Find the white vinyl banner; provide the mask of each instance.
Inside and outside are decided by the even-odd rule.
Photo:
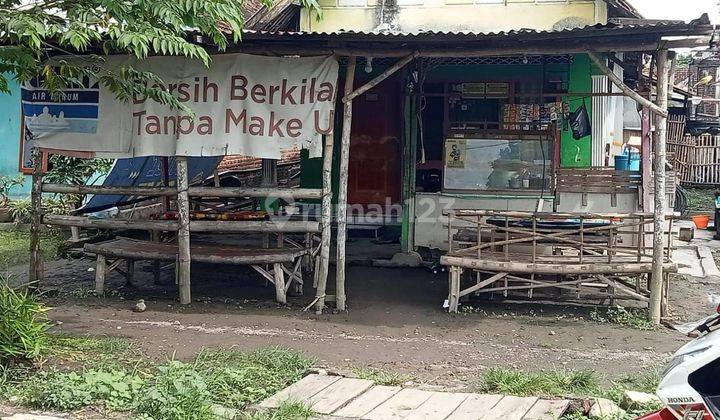
[[[29,139],[39,147],[80,152],[91,152],[100,157],[116,158],[142,156],[203,156],[242,155],[279,160],[281,150],[297,147],[309,149],[311,157],[321,156],[322,135],[332,132],[334,107],[337,88],[338,62],[332,57],[293,58],[256,56],[241,54],[214,55],[210,68],[206,68],[200,61],[177,57],[152,57],[134,64],[135,68],[154,72],[162,78],[166,88],[195,113],[193,117],[146,98],[137,97],[130,103],[120,102],[105,88],[90,80],[83,89],[68,90],[53,101],[48,92],[30,83],[23,88],[23,108]],[[109,69],[117,69],[130,62],[130,58],[110,57],[103,67]]]

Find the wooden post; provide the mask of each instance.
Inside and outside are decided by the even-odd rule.
[[[655,212],[653,239],[653,260],[650,290],[649,315],[653,324],[659,325],[661,320],[661,311],[663,295],[663,271],[665,236],[665,225],[667,201],[665,192],[666,186],[666,149],[667,127],[668,85],[669,74],[668,57],[668,50],[660,49],[657,53],[657,107],[665,111],[665,115],[660,114],[656,115],[656,132],[654,148],[654,214]]]
[[[106,274],[107,264],[105,255],[97,254],[97,260],[95,276],[95,293],[99,296],[104,296],[104,286]]]
[[[187,304],[191,303],[191,280],[190,231],[188,185],[187,156],[176,156],[177,179],[176,183],[178,191],[177,197],[178,217],[178,246],[179,248],[177,274],[177,281],[179,288],[180,304]]]
[[[162,182],[163,187],[169,187],[169,157],[161,157]],[[168,196],[163,198],[163,212],[169,211],[170,207],[170,197]]]
[[[349,156],[352,116],[352,100],[343,103],[343,118],[340,153],[339,185],[337,211],[337,247],[336,270],[336,308],[341,311],[345,310],[346,295],[345,290],[345,248],[347,233],[347,197]],[[344,90],[346,96],[352,93],[353,89],[356,60],[356,56],[349,56],[348,61]]]
[[[274,284],[276,291],[276,298],[277,302],[283,304],[287,303],[285,288],[285,283],[284,274],[281,263],[273,263],[274,275]],[[292,279],[289,280],[292,281]]]
[[[643,106],[641,112],[641,140],[642,176],[642,194],[641,203],[643,212],[648,212],[652,209],[651,190],[650,186],[652,181],[652,149],[651,145],[652,141],[652,127],[650,118],[650,112],[649,108]]]
[[[40,234],[42,219],[42,152],[37,148],[32,148],[32,181],[31,198],[32,214],[30,230],[30,250],[29,287],[32,289],[38,289],[40,284],[44,278],[44,274],[42,254],[40,248]]]
[[[315,273],[317,285],[316,292],[316,313],[321,314],[325,304],[326,289],[329,267],[331,240],[332,200],[332,189],[331,185],[332,173],[333,151],[334,139],[332,133],[324,137],[325,142],[324,147],[322,177],[322,189],[323,195],[322,199],[321,220],[322,228],[320,253],[316,263],[317,267]]]
[[[133,286],[134,284],[135,270],[135,261],[131,259],[127,259],[126,262],[126,285],[129,286]]]

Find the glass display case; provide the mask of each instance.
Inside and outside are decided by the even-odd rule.
[[[516,140],[473,138],[455,139],[445,139],[444,178],[443,189],[463,191],[515,190],[538,191],[550,189],[552,171],[552,140]]]

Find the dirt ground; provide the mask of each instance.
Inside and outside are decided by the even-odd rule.
[[[534,370],[591,368],[610,378],[660,368],[669,356],[688,339],[677,332],[665,328],[649,331],[590,321],[588,309],[560,306],[503,304],[487,301],[477,304],[479,310],[473,313],[450,315],[441,308],[447,292],[447,274],[434,274],[426,269],[387,269],[358,265],[350,265],[347,277],[348,313],[317,315],[301,310],[312,301],[312,291],[307,284],[305,296],[292,298],[286,307],[273,303],[274,292],[249,267],[209,266],[193,265],[193,304],[184,307],[176,302],[177,291],[170,273],[164,275],[165,284],[153,285],[149,263],[137,263],[135,286],[127,287],[119,273],[111,273],[108,278],[108,297],[92,297],[94,260],[79,259],[46,262],[46,302],[53,307],[48,316],[55,322],[53,332],[102,336],[125,336],[152,357],[162,359],[167,357],[190,358],[203,347],[235,347],[247,349],[276,345],[296,349],[318,359],[318,365],[346,374],[356,368],[375,368],[401,373],[420,383],[464,388],[476,382],[484,368],[498,365]],[[707,292],[720,290],[720,279],[698,279],[679,277],[672,282],[672,310],[679,320],[691,320],[708,314]],[[135,301],[142,298],[146,301],[147,311],[138,314],[132,311]],[[27,267],[15,267],[16,279],[22,279]]]

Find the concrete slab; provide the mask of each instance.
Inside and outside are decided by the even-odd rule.
[[[442,392],[432,392],[418,389],[381,386],[367,386],[367,381],[320,375],[309,375],[259,404],[260,409],[273,409],[285,400],[291,397],[314,408],[322,401],[332,403],[322,404],[324,409],[320,412],[334,419],[374,419],[383,420],[397,418],[426,419],[491,419],[542,420],[561,417],[570,405],[568,400],[544,400],[533,397],[523,397]]]

